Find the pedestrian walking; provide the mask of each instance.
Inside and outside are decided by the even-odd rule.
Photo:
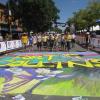
[[[37,37],[35,33],[33,36],[33,46],[37,44]]]

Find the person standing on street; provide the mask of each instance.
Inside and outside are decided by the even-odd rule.
[[[41,51],[42,43],[42,38],[41,34],[38,34],[37,37],[37,45],[38,51]]]
[[[33,50],[33,36],[31,34],[29,37],[29,52]]]
[[[61,37],[61,50],[64,51],[65,49],[65,41],[64,34],[62,34]]]
[[[54,41],[54,35],[52,33],[49,37],[49,45],[50,51],[53,51]]]
[[[43,47],[45,51],[47,47],[47,42],[48,36],[47,38],[46,34],[43,34],[42,39],[43,43]]]
[[[89,50],[90,42],[91,39],[90,34],[88,31],[86,34],[86,46],[87,50]]]
[[[68,53],[71,48],[72,35],[71,35],[69,31],[65,37],[66,41],[66,47],[68,51]]]
[[[76,38],[75,34],[72,34],[72,48],[76,47],[75,46],[75,38]]]
[[[28,43],[28,35],[24,32],[22,35],[21,40],[24,48],[25,50]]]

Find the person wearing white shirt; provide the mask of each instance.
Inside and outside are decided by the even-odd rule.
[[[41,51],[42,43],[42,37],[40,33],[37,37],[37,47],[39,51]]]

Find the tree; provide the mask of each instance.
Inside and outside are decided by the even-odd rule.
[[[41,32],[46,31],[52,26],[52,22],[57,20],[59,17],[58,15],[59,11],[56,7],[54,2],[51,0],[9,0],[8,2],[10,5],[10,7],[15,18],[20,19],[21,19],[23,26],[24,27],[29,31],[32,30],[35,32]]]
[[[99,2],[93,1],[95,2],[91,2],[87,8],[89,13],[90,13],[91,23],[91,25],[95,25],[97,23],[95,23],[97,19],[100,19],[100,0]]]
[[[95,24],[96,26],[96,20],[99,19],[100,19],[100,2],[97,0],[98,1],[93,1],[89,3],[89,4],[85,9],[81,9],[78,11],[73,13],[73,17],[68,19],[67,23],[70,25],[72,23],[74,23],[77,30],[81,30],[85,29],[90,30],[90,27],[94,26]]]

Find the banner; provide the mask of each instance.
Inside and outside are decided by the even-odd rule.
[[[100,48],[100,38],[91,38],[90,41],[91,46],[95,47]],[[86,42],[86,38],[85,37],[77,36],[76,39],[76,41],[80,43],[81,44],[85,44]]]
[[[21,40],[17,40],[18,43],[17,44],[19,48],[22,47],[22,43]]]
[[[11,50],[14,49],[14,42],[12,41],[7,41],[7,50]]]
[[[22,47],[22,43],[21,40],[11,40],[13,41],[0,42],[0,52],[7,51],[7,50],[11,50],[15,49],[20,48]],[[28,42],[28,44],[29,44],[29,43]]]
[[[15,50],[17,47],[17,41],[15,40],[13,42],[14,46],[13,46]]]
[[[0,52],[2,52],[6,51],[6,43],[4,42],[0,42]]]

